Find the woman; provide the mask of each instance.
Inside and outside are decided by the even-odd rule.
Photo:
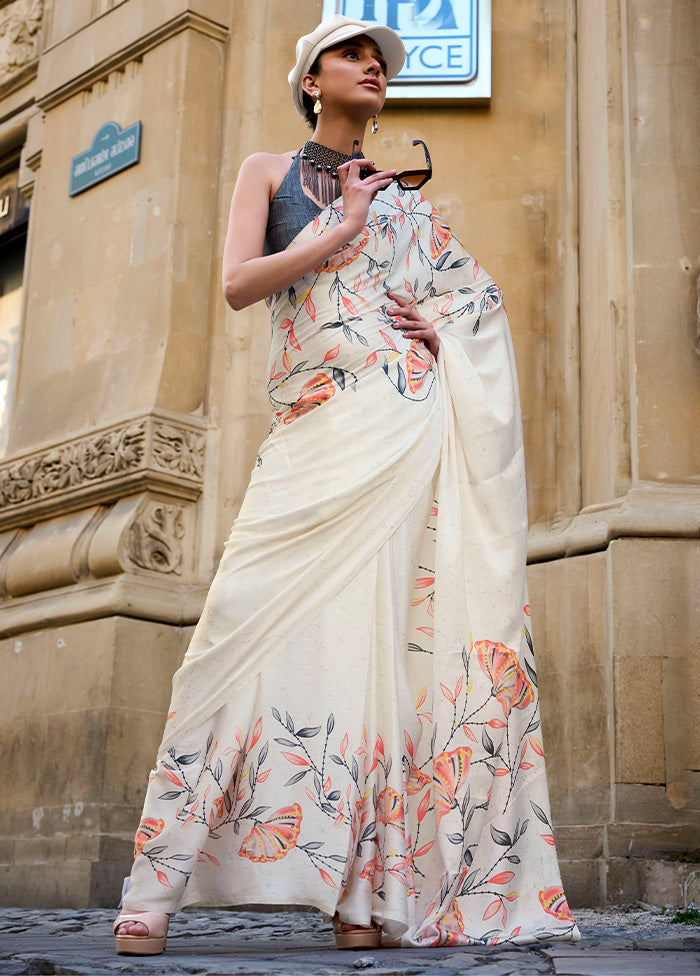
[[[273,317],[268,389],[275,414],[186,658],[174,679],[171,709],[136,838],[135,862],[115,931],[119,952],[162,952],[169,913],[184,905],[311,904],[333,917],[338,946],[377,947],[383,936],[412,946],[578,939],[561,886],[549,817],[525,579],[526,513],[521,429],[513,354],[501,293],[412,184],[419,181],[350,156],[383,106],[387,82],[404,64],[403,44],[393,31],[336,15],[299,41],[290,81],[295,107],[316,126],[303,151],[253,155],[243,163],[234,193],[223,265],[225,299],[237,310],[266,297]]]

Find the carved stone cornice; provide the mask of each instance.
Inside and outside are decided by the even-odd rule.
[[[20,90],[31,84],[36,79],[38,71],[38,59],[25,65],[3,81],[0,82],[0,100],[5,100],[15,92]]]
[[[227,27],[200,14],[189,10],[184,10],[169,20],[144,31],[140,36],[135,37],[119,49],[97,52],[90,41],[95,31],[104,31],[104,25],[96,22],[90,24],[44,54],[40,68],[38,104],[44,111],[48,111],[81,91],[91,89],[94,84],[107,78],[112,71],[123,70],[128,62],[142,59],[146,53],[182,31],[191,29],[223,43],[230,34]],[[69,56],[60,57],[62,46],[70,47]],[[107,16],[122,16],[118,7]]]
[[[57,513],[64,513],[107,502],[148,489],[179,500],[197,500],[202,489],[204,467],[206,423],[196,418],[151,413],[27,454],[7,459],[0,464],[0,530],[35,524]]]
[[[44,12],[44,0],[14,0],[14,2],[0,7],[0,97],[5,97],[13,91],[25,85],[36,76],[38,63],[40,30]]]
[[[588,507],[572,518],[564,525],[551,526],[535,525],[531,527],[528,539],[528,563],[534,563],[605,550],[610,542],[619,538],[645,537],[650,538],[700,538],[700,486],[650,483],[638,485],[623,497],[609,503]]]

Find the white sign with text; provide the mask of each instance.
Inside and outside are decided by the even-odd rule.
[[[401,72],[389,85],[388,99],[430,100],[435,101],[459,99],[485,101],[491,96],[491,0],[324,0],[323,17],[340,13],[352,18],[391,27],[399,33],[406,47],[406,62]]]

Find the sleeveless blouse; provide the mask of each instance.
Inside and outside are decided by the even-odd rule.
[[[301,229],[316,218],[323,208],[317,205],[302,189],[300,170],[300,157],[298,153],[293,158],[291,166],[270,203],[268,220],[266,229],[264,254],[276,253],[285,250]]]

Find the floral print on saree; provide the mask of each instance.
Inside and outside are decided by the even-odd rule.
[[[261,902],[311,904],[358,925],[374,919],[407,946],[517,943],[579,938],[561,886],[549,809],[525,575],[526,514],[517,382],[501,292],[419,192],[379,192],[361,235],[294,285],[269,299],[272,327],[268,386],[274,418],[197,631],[175,683],[168,725],[136,838],[131,906]],[[442,339],[439,359],[392,327],[387,292],[400,292],[434,323]],[[296,240],[321,234],[343,216],[333,203]],[[329,590],[326,581],[352,563],[354,572]],[[264,617],[261,605],[272,619],[257,632],[250,622]],[[410,505],[395,501],[406,484]],[[253,570],[239,570],[243,552]],[[367,541],[385,532],[372,549]]]

